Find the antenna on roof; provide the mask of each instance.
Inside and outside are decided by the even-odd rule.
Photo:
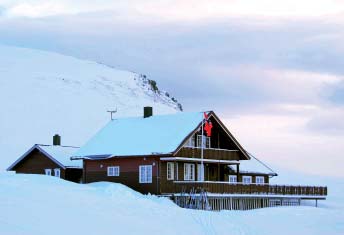
[[[117,113],[117,108],[114,110],[110,110],[106,111],[109,112],[111,116],[111,120],[113,120],[113,114],[116,113]]]

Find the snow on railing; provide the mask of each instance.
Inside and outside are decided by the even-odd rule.
[[[167,186],[163,189],[162,187],[163,193],[174,193],[187,192],[193,189],[202,189],[210,193],[227,194],[254,194],[277,195],[295,195],[318,196],[327,196],[327,187],[317,186],[302,186],[282,185],[260,184],[250,183],[252,184],[245,184],[241,182],[236,183],[213,181],[206,181],[202,182],[198,181],[174,181],[173,185]]]

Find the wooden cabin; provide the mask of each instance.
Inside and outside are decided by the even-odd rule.
[[[87,183],[101,181],[108,181],[122,183],[140,192],[160,195],[173,193],[174,188],[181,183],[200,182],[202,176],[201,172],[202,162],[204,169],[204,177],[203,181],[210,182],[241,183],[246,184],[268,184],[270,177],[278,175],[257,159],[250,156],[215,114],[211,111],[207,113],[208,119],[212,124],[212,136],[206,136],[204,129],[202,134],[203,113],[182,113],[166,115],[153,116],[151,108],[147,108],[143,117],[119,119],[112,120],[87,143],[76,152],[73,159],[83,159],[83,166],[84,170],[83,181]],[[202,137],[204,146],[202,151]],[[201,156],[203,150],[203,159]]]
[[[71,161],[70,156],[72,156],[79,147],[63,146],[60,144],[61,140],[60,136],[55,135],[53,141],[53,145],[48,145],[36,144],[33,146],[26,152],[7,169],[9,171],[15,171],[16,173],[31,174],[42,174],[61,178],[73,182],[80,183],[82,179],[82,161]]]
[[[124,118],[112,120],[73,155],[72,160],[83,160],[83,182],[88,183],[102,181],[116,182],[124,184],[139,192],[169,197],[181,207],[218,210],[225,209],[250,209],[281,205],[300,205],[301,200],[311,199],[318,200],[325,199],[327,194],[327,187],[270,185],[270,178],[278,175],[273,170],[245,150],[213,111],[207,112],[181,113],[166,115],[153,115],[152,107],[145,107],[143,117]]]

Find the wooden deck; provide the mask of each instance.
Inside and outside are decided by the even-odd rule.
[[[163,188],[164,195],[168,197],[181,207],[185,208],[217,211],[224,210],[249,210],[267,207],[284,206],[300,206],[303,200],[314,200],[317,207],[318,203],[318,200],[325,200],[327,193],[327,187],[311,186],[269,185],[271,184],[245,184],[239,183],[235,184],[227,182],[219,182],[175,181],[169,185]]]
[[[245,184],[239,183],[235,184],[227,182],[215,182],[207,181],[203,182],[195,181],[174,181],[173,183],[165,186],[161,188],[162,194],[188,193],[195,190],[203,190],[209,193],[216,194],[220,194],[255,195],[270,195],[272,196],[279,195],[305,197],[303,198],[309,197],[313,198],[317,197],[320,199],[326,197],[327,193],[327,187],[315,186],[299,186],[283,185],[261,184]]]

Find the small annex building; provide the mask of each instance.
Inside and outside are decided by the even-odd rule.
[[[16,173],[31,174],[42,174],[49,175],[61,178],[70,181],[78,183],[82,183],[82,161],[71,161],[70,157],[76,152],[79,147],[70,146],[66,146],[60,145],[61,139],[59,135],[54,135],[53,145],[35,144],[10,166],[7,170],[10,171],[15,171]]]

